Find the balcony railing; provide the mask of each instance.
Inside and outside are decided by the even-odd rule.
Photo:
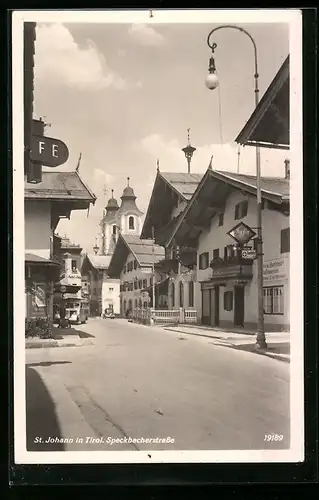
[[[252,279],[253,275],[253,259],[243,259],[239,256],[235,256],[229,258],[223,259],[219,258],[211,261],[210,266],[213,271],[211,280],[227,279],[231,279],[247,281]]]

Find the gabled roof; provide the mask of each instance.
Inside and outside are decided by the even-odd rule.
[[[289,55],[284,62],[251,116],[235,140],[238,144],[268,147],[273,147],[279,149],[289,149],[289,105]]]
[[[99,255],[87,254],[87,258],[90,263],[95,269],[102,270],[107,270],[111,259],[111,255]]]
[[[96,197],[94,194],[84,182],[76,171],[72,172],[42,172],[42,181],[36,184],[25,182],[25,199],[54,200],[81,201],[91,203],[95,203]]]
[[[165,257],[165,253],[164,248],[153,243],[153,240],[142,239],[136,235],[130,235],[120,234],[114,251],[109,266],[108,272],[111,277],[118,277],[123,268],[128,255],[131,253],[136,260],[139,266],[144,267],[150,267],[153,263],[156,264]]]
[[[169,245],[174,237],[181,240],[187,234],[192,234],[191,239],[196,239],[201,230],[214,214],[224,211],[225,202],[231,191],[234,188],[255,196],[257,196],[256,177],[254,176],[229,172],[217,171],[208,168],[196,190],[192,198],[184,210],[167,244]],[[261,192],[262,198],[266,199],[276,204],[285,206],[289,205],[289,179],[283,178],[271,178],[263,177],[261,180]]]
[[[204,174],[189,173],[159,172],[159,174],[179,195],[186,200],[190,200],[196,189],[200,181]]]
[[[158,171],[156,177],[147,211],[144,222],[141,234],[141,238],[151,237],[154,221],[160,214],[164,216],[164,211],[168,223],[173,207],[170,201],[172,197],[179,197],[181,201],[188,202],[191,198],[204,174],[188,173],[166,172]],[[171,198],[163,195],[163,189],[168,189],[171,194]]]
[[[25,263],[39,264],[41,265],[60,266],[60,263],[49,259],[44,258],[35,254],[29,253],[25,253]]]

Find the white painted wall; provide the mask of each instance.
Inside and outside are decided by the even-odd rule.
[[[223,226],[218,227],[218,215],[212,219],[209,231],[202,232],[199,238],[198,246],[197,263],[199,263],[199,255],[204,252],[209,252],[209,262],[213,257],[213,249],[219,248],[221,257],[223,258],[225,246],[235,243],[227,233],[233,227],[238,223],[242,221],[253,229],[256,228],[256,198],[252,196],[248,197],[238,192],[231,195],[226,202]],[[284,285],[284,296],[285,300],[284,315],[271,315],[265,314],[265,323],[280,324],[289,323],[289,254],[280,254],[281,230],[289,227],[289,217],[272,210],[268,210],[266,205],[262,213],[264,268],[268,261],[280,260],[280,277],[273,280],[265,280],[264,286],[273,285]],[[253,267],[253,280],[245,286],[245,322],[257,322],[257,264],[255,260]],[[248,211],[247,216],[239,220],[235,220],[235,205],[241,201],[248,198],[249,200]],[[220,287],[220,320],[227,320],[233,317],[233,312],[224,311],[223,302],[223,296],[224,292],[233,287]],[[200,270],[197,265],[197,278],[198,282],[208,280],[212,275],[212,269]],[[201,317],[201,293],[199,284],[195,298],[199,317]]]
[[[25,251],[39,256],[43,258],[50,259],[50,253],[51,241],[50,239],[53,235],[51,229],[51,208],[50,201],[29,200],[25,200]]]
[[[112,305],[113,306],[113,310],[115,314],[120,314],[120,280],[118,279],[109,278],[105,271],[102,286],[102,313],[104,310]]]

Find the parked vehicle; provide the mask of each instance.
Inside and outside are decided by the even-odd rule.
[[[71,299],[67,299],[65,305],[66,312],[66,316],[72,324],[82,324],[86,322],[88,318],[89,312],[89,306],[88,302],[80,300]]]
[[[106,308],[103,314],[102,313],[102,318],[104,319],[111,318],[109,319],[114,319],[115,317],[115,315],[113,311],[113,308]]]

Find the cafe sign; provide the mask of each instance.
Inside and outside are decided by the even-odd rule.
[[[69,152],[67,147],[61,140],[49,137],[38,135],[32,135],[31,144],[31,161],[49,167],[57,167],[63,164],[67,161],[69,156]]]
[[[243,245],[247,243],[253,238],[256,234],[248,225],[242,222],[241,222],[235,226],[229,231],[226,233],[235,240],[238,244]]]

